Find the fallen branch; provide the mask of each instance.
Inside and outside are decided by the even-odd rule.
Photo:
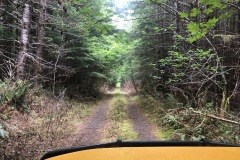
[[[198,128],[202,126],[206,119],[206,116],[199,125],[192,130],[196,130]]]
[[[205,114],[200,112],[194,111],[192,112],[199,114],[212,118],[223,121],[234,124],[239,125],[240,125],[240,122],[235,121],[231,120],[221,117],[215,116],[217,115],[209,114]]]
[[[240,122],[235,121],[231,120],[221,117],[217,117],[216,115],[210,114],[206,114],[205,116],[209,117],[223,121],[228,122],[233,124],[240,125]]]

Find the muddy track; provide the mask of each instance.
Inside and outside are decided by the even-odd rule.
[[[79,133],[77,137],[76,142],[73,143],[73,146],[83,146],[90,145],[99,144],[104,137],[103,138],[104,133],[103,128],[104,130],[106,123],[107,125],[107,111],[109,103],[109,102],[111,99],[111,97],[103,101],[101,105],[96,108],[92,115],[87,118],[80,126],[79,129]]]
[[[153,131],[154,129],[152,124],[150,124],[147,118],[139,109],[130,99],[130,96],[127,96],[128,110],[128,116],[131,121],[132,121],[133,125],[133,129],[138,135],[138,140],[149,141],[151,141],[156,140],[156,136],[155,136]]]

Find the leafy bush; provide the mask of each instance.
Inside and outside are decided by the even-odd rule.
[[[27,91],[30,86],[30,84],[26,81],[19,80],[15,82],[11,82],[10,80],[2,81],[0,79],[0,105],[5,104],[10,104],[15,105],[19,110],[21,106],[22,107],[24,99],[24,95],[25,96]]]

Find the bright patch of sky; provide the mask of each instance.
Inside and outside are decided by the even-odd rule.
[[[132,24],[131,20],[132,18],[131,14],[134,12],[133,10],[129,9],[129,2],[134,1],[132,0],[114,0],[115,10],[116,11],[120,14],[116,15],[115,14],[112,18],[112,22],[114,26],[115,25],[118,29],[123,29],[127,31],[130,31]]]
[[[115,7],[116,6],[120,8],[123,8],[124,6],[125,5],[132,0],[114,0]]]

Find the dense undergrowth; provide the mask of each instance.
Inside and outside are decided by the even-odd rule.
[[[22,111],[26,110],[27,108],[25,104],[25,96],[27,93],[30,86],[30,83],[27,81],[17,80],[19,81],[13,81],[10,79],[6,79],[5,81],[1,81],[0,79],[0,112],[1,112],[9,105],[10,105]]]
[[[65,98],[57,99],[51,96],[44,91],[36,93],[29,90],[25,96],[31,99],[31,103],[28,104],[27,111],[21,112],[9,104],[1,114],[0,117],[0,124],[2,124],[2,131],[4,128],[4,132],[8,134],[0,139],[0,159],[39,159],[45,153],[51,150],[67,147],[71,147],[72,143],[74,143],[73,137],[77,134],[77,130],[76,123],[79,123],[85,116],[89,115],[92,109],[96,102],[91,101],[87,102],[69,100]]]
[[[217,114],[217,112],[213,110],[206,107],[200,109],[196,109],[189,107],[177,104],[177,100],[172,97],[167,97],[161,101],[158,101],[150,96],[136,96],[135,100],[148,117],[152,120],[152,122],[158,126],[158,133],[157,134],[159,139],[180,140],[199,140],[202,138],[206,138],[213,141],[217,141],[229,143],[240,143],[240,131],[239,118],[235,115],[233,113],[224,118]]]

